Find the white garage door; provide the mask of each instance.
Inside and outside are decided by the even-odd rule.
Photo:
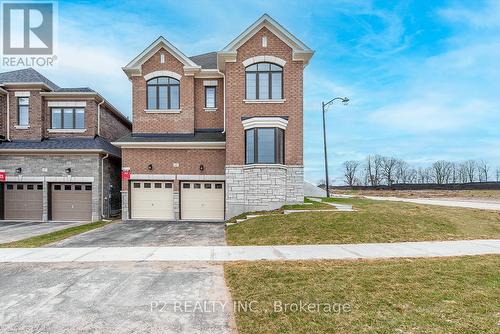
[[[174,220],[173,201],[173,184],[169,182],[155,181],[131,181],[131,219]]]
[[[224,182],[181,182],[181,219],[186,220],[224,220]]]

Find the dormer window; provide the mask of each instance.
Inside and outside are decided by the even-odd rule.
[[[246,67],[246,100],[275,100],[283,99],[283,82],[282,78],[283,74],[283,69],[281,66],[271,63],[260,62]]]
[[[180,84],[179,80],[169,77],[158,77],[147,81],[147,110],[169,110],[173,109],[175,110],[180,108]]]

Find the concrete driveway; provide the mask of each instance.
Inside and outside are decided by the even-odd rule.
[[[225,225],[221,223],[181,222],[134,221],[116,223],[75,236],[50,245],[48,247],[137,247],[142,246],[146,247],[161,246],[207,246],[226,245],[225,234]]]
[[[224,282],[223,269],[221,265],[175,265],[157,262],[147,263],[128,262],[124,263],[70,263],[38,264],[31,263],[15,264],[0,264],[0,328],[2,333],[188,333],[230,333],[234,327],[231,298]],[[194,304],[210,301],[212,306],[195,309]],[[226,306],[219,306],[226,302]]]
[[[6,243],[23,239],[39,235],[48,233],[78,225],[86,224],[88,222],[33,222],[35,221],[27,222],[18,222],[0,221],[0,243]]]

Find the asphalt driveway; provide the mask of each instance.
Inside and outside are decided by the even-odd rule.
[[[128,262],[124,263],[56,263],[50,264],[18,263],[0,264],[0,326],[2,333],[187,333],[230,333],[234,325],[231,299],[224,282],[224,273],[221,265],[175,265],[157,262],[145,263]],[[211,301],[214,307],[195,308],[194,306],[205,301]],[[226,302],[226,306],[219,306]]]
[[[111,224],[52,244],[47,247],[137,247],[142,246],[146,247],[161,246],[209,246],[226,245],[225,234],[225,225],[221,223],[185,222],[132,221]]]
[[[28,222],[16,222],[2,221],[0,224],[0,243],[6,243],[40,235],[79,225],[85,224],[88,222],[36,222],[32,221]]]

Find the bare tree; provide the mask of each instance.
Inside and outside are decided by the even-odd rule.
[[[437,184],[443,184],[448,183],[450,178],[451,172],[451,163],[447,161],[441,160],[432,164],[432,165],[434,180]]]
[[[398,162],[397,158],[391,157],[383,157],[381,163],[382,175],[387,185],[391,185],[394,183],[395,169]]]
[[[408,183],[413,184],[418,183],[418,173],[416,169],[412,168],[408,170]]]
[[[405,161],[403,160],[398,160],[396,165],[395,168],[395,178],[397,183],[401,183],[405,184],[410,183],[409,180],[410,165]]]
[[[481,182],[488,182],[489,172],[490,168],[488,163],[484,160],[482,160],[477,163],[478,174],[480,183]]]
[[[366,175],[365,177],[368,181],[371,186],[378,186],[381,182],[381,175],[382,157],[378,155],[371,156],[370,154],[366,159],[365,166],[365,171]]]
[[[474,182],[476,177],[476,167],[477,165],[475,161],[473,160],[468,160],[464,162],[463,161],[463,166],[465,174],[467,177],[466,182]]]
[[[352,161],[345,161],[343,165],[344,169],[344,173],[345,183],[350,186],[353,186],[356,182],[356,173],[360,164],[358,161],[350,160]]]
[[[451,171],[450,182],[453,183],[459,183],[460,181],[460,177],[459,173],[460,167],[458,163],[454,162],[452,162],[450,168],[451,166]]]
[[[499,182],[500,182],[500,167],[497,167],[496,172],[496,181]]]

